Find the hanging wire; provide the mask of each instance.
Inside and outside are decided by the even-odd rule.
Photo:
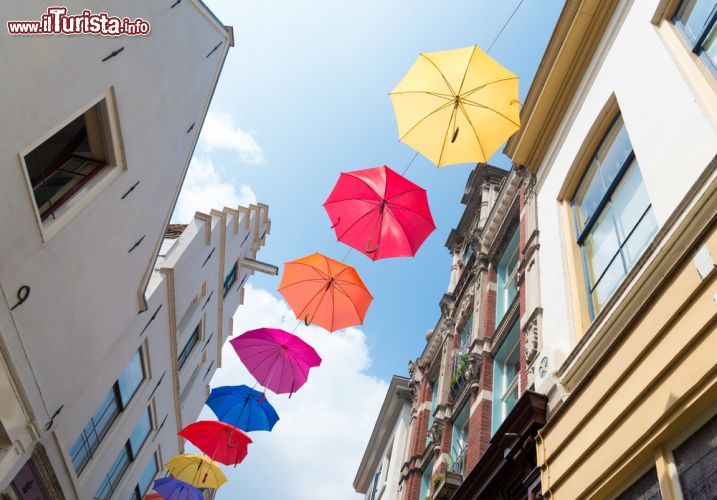
[[[491,50],[504,31],[507,26],[514,16],[525,0],[520,0],[515,8],[498,33],[488,48],[486,52],[489,54]]]
[[[403,171],[401,175],[404,176],[409,169],[412,165],[416,159],[419,153],[417,152],[416,152],[411,160],[408,164]]]
[[[351,248],[350,246],[348,249],[341,260],[342,263],[344,263],[346,259],[350,254],[353,250],[352,246]]]

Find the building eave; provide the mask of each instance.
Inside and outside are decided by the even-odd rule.
[[[393,375],[391,381],[368,443],[353,482],[354,489],[360,493],[366,493],[381,451],[385,448],[389,436],[399,416],[402,405],[400,401],[410,401],[410,395],[408,385],[409,379],[403,376]]]
[[[526,166],[531,172],[536,173],[577,89],[594,54],[599,42],[618,3],[618,0],[568,0],[565,4],[534,78],[521,112],[521,129],[512,136],[504,149],[504,153],[516,163]]]

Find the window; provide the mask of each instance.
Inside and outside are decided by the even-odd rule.
[[[431,479],[433,468],[433,460],[431,460],[426,466],[423,471],[421,479],[421,486],[419,498],[420,500],[424,500],[430,494]]]
[[[137,485],[136,485],[131,498],[134,500],[142,500],[144,495],[149,491],[156,476],[159,470],[157,456],[153,455],[150,459],[145,469],[140,477]]]
[[[673,18],[674,23],[685,38],[692,51],[702,59],[713,73],[717,75],[717,29],[715,25],[717,21],[717,0],[683,0],[677,9]]]
[[[493,380],[493,407],[492,434],[496,431],[515,405],[520,395],[521,390],[520,383],[519,321],[516,321],[502,345],[496,354],[494,361]]]
[[[652,239],[657,230],[657,224],[628,135],[621,116],[618,116],[608,131],[592,160],[572,200],[578,244],[581,248],[591,319],[600,311]]]
[[[517,291],[517,274],[519,263],[519,232],[517,227],[498,264],[497,271],[496,310],[496,324],[499,324],[502,319],[515,298]]]
[[[95,495],[96,498],[101,500],[108,499],[113,495],[124,473],[129,467],[130,463],[134,461],[137,457],[142,445],[146,440],[149,435],[151,428],[151,419],[149,407],[146,412],[140,419],[111,467],[99,487]]]
[[[70,448],[70,453],[75,470],[78,475],[82,472],[117,416],[126,406],[138,389],[145,377],[142,359],[141,348],[133,356],[120,375],[118,379],[102,401],[78,437]]]
[[[192,350],[199,340],[199,334],[201,325],[201,321],[196,327],[182,349],[179,354],[177,359],[178,363],[178,369],[182,368],[192,351]]]
[[[630,486],[621,494],[615,500],[661,500],[662,498],[660,491],[657,473],[655,468],[653,467]]]
[[[714,498],[717,485],[717,415],[709,420],[706,424],[673,451],[675,462],[683,497],[687,500],[692,499]]]
[[[462,256],[462,262],[465,266],[473,255],[473,248],[471,244],[470,243],[465,246]]]
[[[467,402],[463,407],[453,423],[451,438],[451,451],[452,471],[462,475],[465,468],[465,457],[468,441],[469,418],[470,402]]]
[[[382,473],[382,464],[380,464],[378,469],[374,475],[374,479],[373,480],[371,489],[371,493],[368,500],[376,500],[379,490]]]
[[[55,219],[60,208],[80,192],[87,183],[108,165],[111,160],[110,134],[108,132],[108,116],[106,100],[103,100],[86,111],[48,139],[24,156],[24,163],[33,193],[34,198],[41,220]]]
[[[433,424],[434,418],[434,413],[437,403],[438,379],[434,380],[436,381],[431,382],[432,386],[432,395],[430,411],[428,425],[427,429],[429,430]],[[426,440],[427,445],[430,439],[427,433]]]
[[[223,295],[225,298],[235,281],[236,282],[238,271],[238,263],[235,263],[229,273],[225,278],[223,286]]]

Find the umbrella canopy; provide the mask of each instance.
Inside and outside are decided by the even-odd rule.
[[[278,394],[293,393],[303,386],[308,377],[309,369],[320,365],[321,359],[314,349],[297,336],[280,329],[266,328],[262,328],[248,331],[229,341],[244,365],[260,384]]]
[[[386,166],[341,173],[338,181],[324,205],[333,225],[338,240],[361,252],[373,260],[392,257],[414,256],[418,249],[435,227],[429,207],[425,190]]]
[[[212,390],[206,403],[221,421],[235,426],[247,432],[254,431],[271,431],[279,418],[274,408],[260,392],[252,389],[245,385],[238,386],[227,386],[217,387]]]
[[[219,467],[208,458],[202,455],[190,454],[177,454],[166,465],[172,477],[189,484],[198,488],[206,488],[217,489],[227,482],[227,479]]]
[[[157,493],[149,493],[143,496],[143,500],[164,500],[164,498],[161,494]]]
[[[178,432],[180,436],[184,437],[212,459],[226,465],[235,465],[241,462],[248,454],[248,446],[253,440],[242,430],[232,425],[222,422],[211,420],[193,422]]]
[[[390,94],[394,106],[400,139],[428,158],[439,167],[452,164],[486,162],[510,136],[520,128],[518,92],[518,78],[475,45],[459,49],[421,54],[414,65]]]
[[[367,310],[373,298],[354,268],[318,253],[315,253],[294,261],[285,263],[285,269],[278,289],[299,319],[317,325],[331,332],[351,326],[362,324]]]
[[[204,500],[204,496],[200,490],[184,482],[171,477],[166,477],[155,480],[153,487],[159,494],[157,498],[167,500]],[[148,499],[146,495],[144,499]]]

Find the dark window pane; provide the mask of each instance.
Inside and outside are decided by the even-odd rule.
[[[121,398],[122,406],[125,407],[136,391],[144,379],[144,371],[142,361],[141,351],[138,350],[124,369],[117,381]]]
[[[236,281],[237,275],[238,267],[237,263],[235,263],[228,275],[225,278],[223,286],[223,296],[226,296],[234,282]]]
[[[158,471],[158,467],[156,457],[152,456],[147,466],[141,476],[138,482],[138,488],[141,495],[143,495],[151,488],[152,482]]]
[[[130,462],[126,445],[121,450],[119,455],[107,473],[104,480],[100,485],[96,493],[96,498],[102,500],[109,499],[114,492]]]
[[[142,446],[149,434],[151,429],[151,419],[149,409],[142,415],[142,416],[136,425],[130,436],[129,442],[132,455],[133,458],[137,457]]]
[[[178,356],[178,368],[181,369],[191,353],[193,348],[198,342],[199,338],[199,334],[201,323],[197,325],[197,326],[183,347]]]
[[[694,434],[672,452],[674,456],[684,500],[712,500],[717,498],[717,416],[715,416]]]
[[[659,485],[656,469],[653,467],[620,495],[615,500],[659,500],[662,498]]]
[[[715,0],[685,0],[680,7],[677,14],[677,18],[683,26],[684,30],[691,42],[695,42],[701,35],[706,27],[711,13],[715,6]]]

